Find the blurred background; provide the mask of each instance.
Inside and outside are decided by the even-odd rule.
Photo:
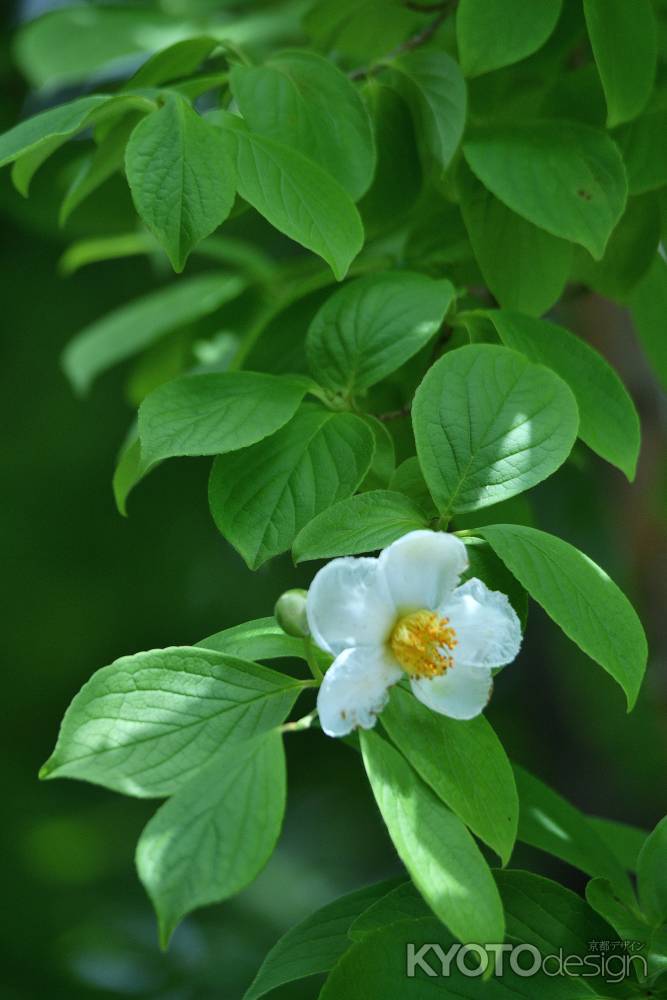
[[[133,870],[133,845],[155,805],[70,781],[37,782],[37,771],[52,749],[64,709],[89,674],[123,654],[157,646],[190,643],[229,625],[270,613],[276,598],[288,586],[307,585],[313,568],[295,571],[286,557],[252,574],[215,530],[206,505],[207,461],[168,462],[132,495],[128,520],[116,512],[110,482],[117,451],[133,412],[127,399],[128,370],[107,374],[84,401],[75,399],[59,367],[62,346],[80,327],[155,285],[160,276],[147,257],[101,263],[64,278],[57,265],[65,247],[80,236],[131,229],[132,212],[123,185],[112,181],[60,231],[53,190],[72,153],[65,150],[37,175],[29,202],[13,191],[7,170],[0,175],[2,338],[3,514],[0,525],[6,586],[3,604],[4,704],[2,775],[6,806],[0,836],[5,898],[2,913],[4,998],[144,997],[166,999],[240,997],[269,947],[285,929],[339,894],[396,872],[397,863],[363,778],[357,754],[313,731],[288,739],[289,799],[284,832],[277,852],[257,882],[233,901],[200,912],[178,929],[168,955],[160,954],[152,911]],[[584,293],[568,302],[563,319],[589,339],[616,365],[639,406],[645,439],[635,485],[580,446],[563,470],[534,492],[538,524],[579,545],[607,569],[638,606],[649,635],[652,662],[638,707],[627,717],[621,690],[532,606],[525,650],[498,687],[488,714],[510,755],[588,812],[651,828],[664,812],[667,736],[664,612],[667,550],[664,532],[666,404],[643,359],[624,311]],[[0,127],[74,92],[67,32],[55,54],[24,23],[61,3],[3,4]],[[187,16],[229,4],[170,0],[154,5],[164,37]],[[583,876],[520,846],[512,863],[550,874],[580,890]],[[124,52],[105,53],[119,65],[138,65],[143,56],[128,42]],[[106,39],[97,32],[83,51],[95,68]],[[286,37],[298,21],[300,4],[281,5]],[[309,982],[274,996],[313,997],[315,990]]]

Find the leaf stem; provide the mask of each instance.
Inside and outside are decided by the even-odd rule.
[[[293,722],[283,724],[280,728],[281,732],[297,732],[304,731],[311,728],[317,717],[317,709],[314,710],[301,718]]]

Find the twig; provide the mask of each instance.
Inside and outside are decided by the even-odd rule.
[[[420,31],[403,42],[374,65],[370,67],[359,67],[351,71],[348,75],[351,80],[360,79],[376,74],[383,68],[383,64],[406,52],[412,51],[427,43],[435,34],[448,15],[454,8],[459,0],[447,0],[446,3],[432,6],[426,5],[422,8],[428,11],[439,10],[439,14]]]
[[[383,422],[392,421],[410,415],[411,411],[411,404],[407,404],[399,409],[376,415],[376,419]]]

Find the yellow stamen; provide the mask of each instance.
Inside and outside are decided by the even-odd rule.
[[[457,643],[455,630],[449,625],[449,619],[427,610],[421,610],[409,614],[399,619],[392,631],[389,642],[392,651],[399,664],[411,677],[430,678],[444,674],[453,664],[452,652]]]

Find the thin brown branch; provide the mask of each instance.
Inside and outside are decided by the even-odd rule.
[[[411,404],[407,404],[399,409],[398,409],[375,415],[377,420],[384,422],[387,422],[402,418],[410,415],[411,411]]]
[[[421,30],[404,41],[374,65],[369,67],[359,67],[351,71],[348,75],[351,80],[360,79],[375,75],[382,69],[384,64],[407,52],[412,51],[426,44],[436,33],[442,24],[455,7],[459,0],[446,0],[446,2],[432,5],[412,3],[406,4],[412,9],[428,12],[439,11],[438,15]]]

